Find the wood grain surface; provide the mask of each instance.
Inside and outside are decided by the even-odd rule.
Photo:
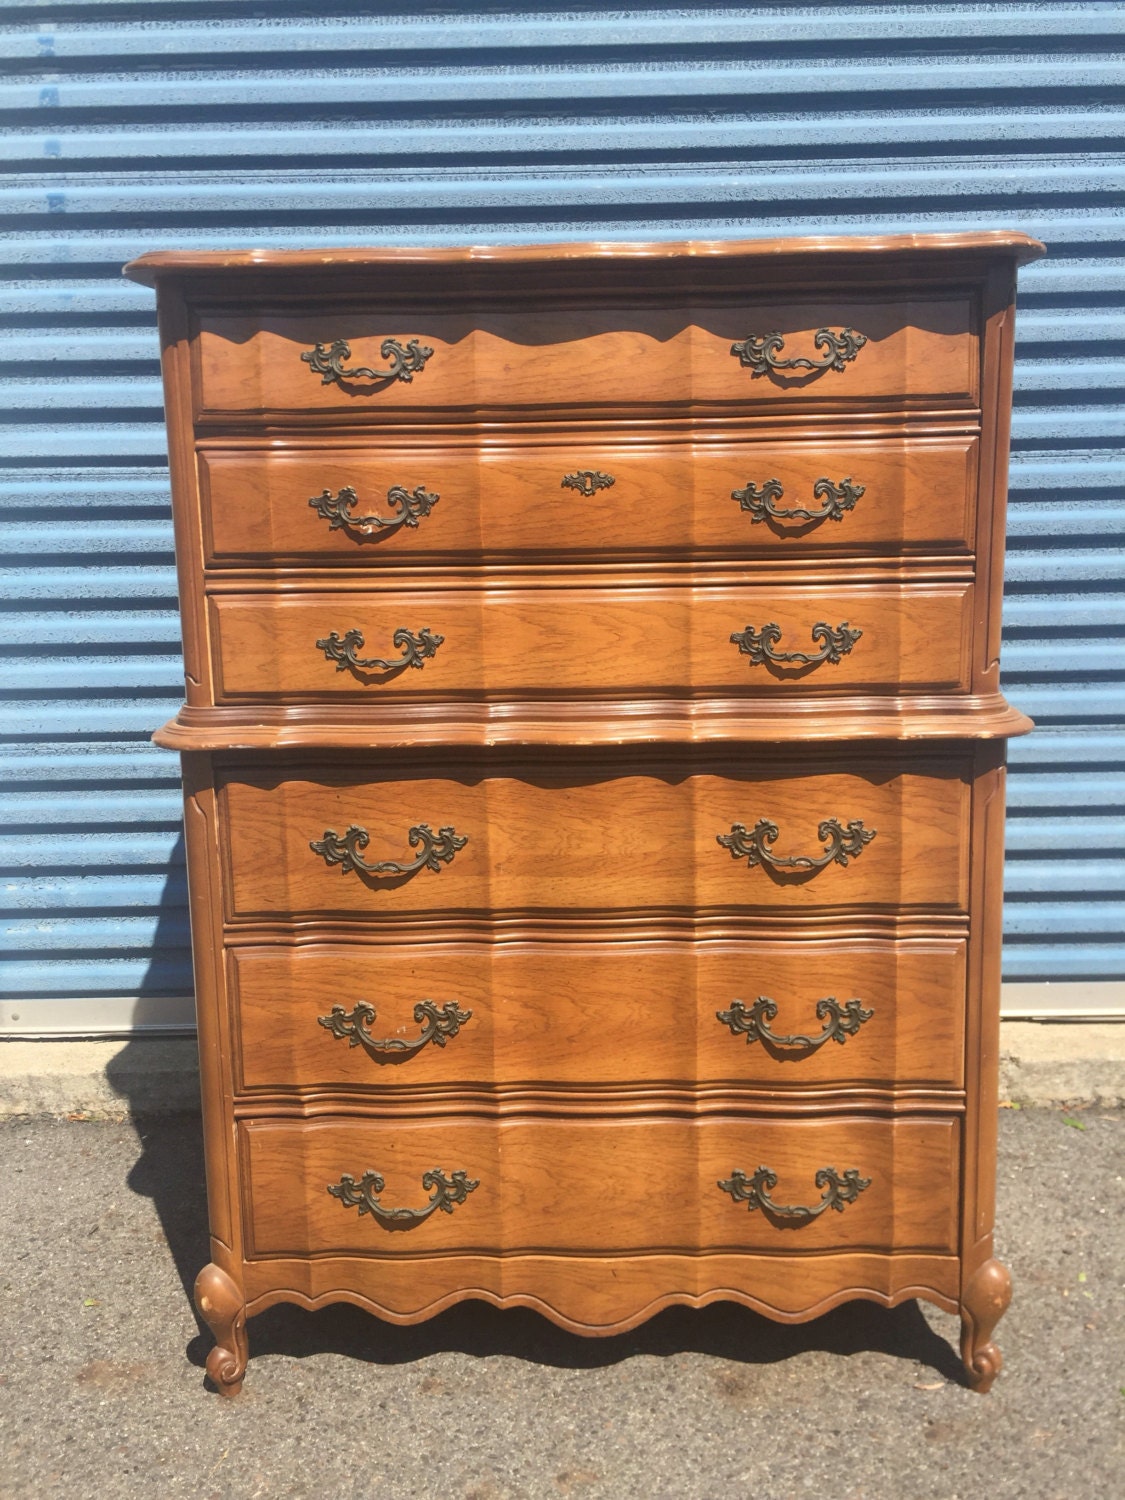
[[[546,444],[489,435],[474,442],[409,441],[389,433],[375,445],[333,442],[291,448],[203,447],[198,456],[206,559],[213,565],[327,562],[379,570],[443,557],[670,555],[680,559],[696,554],[755,556],[796,561],[829,553],[962,553],[972,550],[977,440],[965,435],[857,440],[846,433],[733,444],[704,434],[645,441],[631,435],[579,430]],[[837,488],[847,479],[864,492],[840,520],[755,520],[732,494],[776,480],[783,492],[773,508],[822,511],[826,504],[813,490],[825,478]],[[395,486],[440,497],[415,527],[332,527],[308,502],[327,490],[334,500],[346,486],[356,490],[356,503],[344,511],[393,523],[403,512],[386,498]],[[588,495],[562,481],[585,471],[613,478],[613,484]]]
[[[378,1099],[423,1085],[510,1087],[531,1084],[587,1086],[724,1082],[772,1089],[961,1088],[966,943],[963,939],[889,940],[838,937],[784,941],[518,943],[264,946],[232,949],[228,961],[236,1043],[236,1087],[240,1092],[309,1093],[360,1090]],[[821,1037],[827,1024],[815,1012],[823,998],[859,999],[868,1018],[841,1042],[779,1047],[734,1031],[717,1017],[740,999],[748,1012],[762,995],[778,1006],[769,1028],[775,1035]],[[425,999],[471,1014],[453,1039],[409,1053],[370,1053],[322,1024],[337,1006],[353,1019],[357,1002],[372,1005],[377,1017],[364,1028],[372,1039],[414,1043],[424,1032],[413,1011]]]
[[[198,288],[213,287],[231,276],[235,287],[284,285],[292,296],[322,286],[326,276],[338,287],[354,272],[369,286],[374,269],[384,283],[399,274],[409,283],[419,272],[432,296],[470,276],[482,292],[495,282],[507,288],[520,276],[534,287],[555,274],[585,288],[663,278],[678,286],[744,285],[749,274],[756,283],[844,280],[853,266],[863,279],[920,280],[937,270],[972,275],[991,262],[1014,268],[1045,255],[1045,245],[1024,232],[998,228],[937,233],[871,233],[698,241],[554,242],[543,244],[500,244],[331,247],[302,250],[237,249],[149,251],[125,265],[124,274],[149,286],[169,278],[198,277]]]
[[[979,354],[970,297],[937,295],[764,301],[729,305],[655,308],[645,304],[434,313],[360,304],[344,310],[333,304],[298,313],[266,306],[242,314],[200,311],[196,344],[199,417],[331,414],[375,422],[388,412],[467,412],[663,408],[704,410],[785,402],[813,410],[853,407],[862,401],[903,405],[934,401],[965,408],[977,403]],[[731,354],[732,343],[777,332],[785,336],[780,358],[824,359],[813,340],[820,328],[856,328],[868,341],[844,370],[784,371],[756,376]],[[300,357],[308,349],[345,339],[352,357],[346,368],[387,369],[380,347],[387,337],[406,345],[412,339],[435,352],[410,382],[362,379],[325,383]]]
[[[830,1117],[808,1121],[705,1120],[694,1124],[652,1118],[635,1121],[396,1121],[393,1126],[347,1120],[242,1122],[240,1129],[251,1255],[358,1253],[384,1256],[429,1254],[455,1250],[619,1254],[682,1251],[910,1250],[941,1254],[956,1248],[959,1122],[945,1119],[836,1119]],[[368,1171],[378,1172],[387,1184],[379,1200],[388,1207],[423,1208],[429,1196],[420,1181],[433,1168],[465,1172],[480,1185],[460,1205],[399,1231],[344,1205],[326,1191],[346,1173],[358,1181]],[[751,1177],[761,1164],[778,1174],[772,1200],[786,1207],[816,1206],[823,1195],[814,1178],[823,1167],[858,1171],[870,1184],[854,1202],[808,1221],[776,1217],[736,1202],[717,1186],[737,1169]]]
[[[759,695],[814,695],[862,691],[889,693],[952,691],[969,687],[973,587],[966,583],[912,585],[745,587],[694,586],[517,588],[488,583],[473,589],[417,586],[378,592],[213,596],[209,601],[217,701],[236,702],[258,697],[297,701],[344,697],[378,702],[381,698],[600,692],[645,695],[657,690],[738,691]],[[753,660],[730,637],[773,623],[782,631],[771,651],[782,657],[809,656],[812,662]],[[402,667],[406,651],[392,640],[400,627],[420,638],[424,630],[444,637],[433,655],[416,666]],[[812,634],[817,624],[861,630],[861,637],[836,661],[819,660],[826,646]],[[344,666],[317,644],[356,629],[364,640],[352,653],[359,662],[393,663],[390,668]]]
[[[307,778],[266,767],[229,776],[221,792],[222,838],[228,861],[227,901],[234,917],[337,915],[381,922],[411,914],[462,911],[722,910],[903,909],[964,910],[967,892],[969,791],[958,762],[933,761],[925,770],[874,760],[867,775],[860,764],[785,773],[790,752],[759,756],[761,765],[705,775],[685,767],[658,773],[531,769],[521,774],[376,772],[372,765]],[[310,849],[310,843],[358,824],[370,834],[367,862],[412,860],[407,830],[420,823],[450,827],[470,841],[439,872],[424,869],[412,877],[344,874]],[[738,822],[748,829],[767,818],[780,829],[773,853],[785,857],[821,857],[818,824],[832,818],[877,832],[858,857],[809,872],[751,868],[716,842]]]
[[[393,1323],[407,1324],[426,1319],[469,1297],[503,1308],[527,1307],[583,1337],[624,1333],[667,1306],[702,1307],[721,1300],[735,1301],[783,1323],[800,1323],[823,1314],[844,1301],[860,1298],[888,1307],[921,1296],[950,1312],[958,1311],[958,1260],[952,1256],[837,1251],[832,1253],[751,1255],[742,1250],[733,1254],[664,1254],[613,1258],[543,1255],[468,1255],[384,1258],[332,1256],[249,1260],[241,1268],[251,1314],[282,1301],[293,1301],[309,1309],[346,1301]]]

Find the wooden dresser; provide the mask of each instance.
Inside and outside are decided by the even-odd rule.
[[[158,287],[184,633],[187,704],[156,740],[183,753],[212,1252],[195,1296],[217,1340],[207,1370],[222,1393],[239,1390],[247,1361],[246,1317],[274,1303],[350,1301],[396,1323],[419,1321],[466,1297],[534,1308],[578,1333],[619,1333],[668,1304],[736,1300],[784,1322],[808,1319],[847,1299],[927,1299],[961,1316],[967,1380],[985,1391],[1001,1364],[991,1333],[1009,1298],[1009,1274],[992,1255],[1005,737],[1030,727],[997,690],[1015,269],[1043,248],[1020,234],[437,250],[146,255],[126,273]]]

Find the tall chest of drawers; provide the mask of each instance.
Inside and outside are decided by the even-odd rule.
[[[987,1391],[1001,1363],[991,1334],[1009,1299],[1008,1273],[992,1254],[1004,739],[1030,726],[998,693],[999,620],[1015,269],[1042,249],[1023,235],[447,250],[146,255],[127,270],[159,291],[185,653],[186,705],[156,739],[182,752],[213,1258],[197,1281],[196,1304],[217,1338],[207,1368],[220,1392],[238,1392],[247,1362],[246,1317],[284,1299],[313,1308],[345,1299],[399,1324],[424,1319],[465,1297],[530,1307],[582,1334],[618,1333],[669,1304],[736,1300],[783,1321],[805,1320],[848,1299],[928,1299],[961,1316],[967,1381]]]

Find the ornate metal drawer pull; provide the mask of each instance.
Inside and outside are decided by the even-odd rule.
[[[845,364],[854,360],[860,350],[868,341],[866,336],[847,326],[838,334],[826,328],[818,329],[814,336],[814,346],[823,352],[823,359],[816,360],[800,357],[781,359],[777,357],[784,345],[783,335],[776,331],[763,336],[752,336],[731,345],[730,354],[739,358],[741,364],[757,376],[773,371],[795,370],[818,373],[830,370],[843,371]]]
[[[582,470],[564,475],[560,487],[576,489],[586,497],[591,497],[599,490],[611,487],[615,484],[615,476],[599,471]]]
[[[781,638],[781,628],[774,622],[767,622],[759,631],[748,625],[744,631],[731,633],[730,641],[738,646],[740,653],[748,656],[752,665],[764,664],[818,666],[825,663],[836,665],[849,652],[864,633],[861,629],[851,629],[846,621],[834,628],[825,622],[817,622],[811,629],[812,640],[821,642],[821,650],[814,654],[797,651],[777,652],[773,648]]]
[[[851,999],[842,1006],[833,996],[817,1001],[816,1018],[827,1023],[818,1037],[798,1034],[783,1036],[770,1032],[769,1024],[778,1014],[778,1006],[768,997],[760,996],[749,1011],[739,999],[732,1001],[731,1010],[715,1012],[717,1019],[728,1027],[733,1035],[745,1034],[748,1045],[758,1041],[777,1047],[799,1048],[808,1054],[814,1053],[829,1040],[843,1045],[848,1037],[856,1034],[863,1023],[872,1018],[874,1010],[863,1007],[859,999]]]
[[[421,344],[417,338],[410,339],[405,345],[393,338],[384,338],[380,346],[380,356],[391,361],[389,368],[379,370],[360,366],[350,369],[344,368],[344,361],[351,358],[350,344],[345,340],[337,339],[328,346],[318,342],[312,350],[302,352],[300,357],[314,373],[321,375],[323,385],[350,380],[366,380],[388,384],[396,381],[411,382],[415,373],[421,372],[435,350]]]
[[[350,1174],[343,1174],[339,1183],[326,1186],[328,1193],[340,1200],[344,1207],[358,1207],[360,1217],[368,1213],[386,1229],[407,1229],[416,1226],[438,1211],[451,1214],[455,1205],[464,1203],[469,1193],[479,1187],[479,1180],[468,1179],[466,1171],[454,1171],[448,1179],[440,1168],[425,1173],[422,1178],[423,1189],[434,1193],[422,1209],[388,1208],[381,1204],[377,1195],[385,1190],[385,1181],[377,1171],[366,1171],[358,1183]]]
[[[718,1187],[731,1195],[735,1203],[745,1202],[750,1213],[760,1208],[773,1217],[804,1223],[815,1219],[827,1209],[843,1212],[845,1206],[855,1202],[861,1192],[871,1185],[871,1179],[861,1179],[857,1169],[848,1169],[841,1175],[832,1167],[821,1168],[815,1175],[815,1185],[825,1190],[819,1203],[813,1206],[776,1204],[768,1195],[777,1185],[777,1175],[768,1168],[760,1165],[751,1179],[738,1169],[733,1170],[730,1180],[718,1182]]]
[[[751,482],[744,489],[731,491],[731,498],[738,501],[742,510],[750,515],[752,523],[776,520],[820,521],[829,520],[839,522],[865,492],[865,486],[854,484],[850,477],[841,480],[838,485],[823,476],[814,482],[813,495],[826,503],[816,512],[802,507],[779,508],[774,505],[774,501],[781,499],[784,492],[781,483],[775,478],[766,479],[760,490]]]
[[[779,827],[763,817],[750,832],[740,823],[733,824],[730,833],[717,835],[718,844],[728,849],[735,860],[746,858],[750,867],[763,866],[778,870],[816,871],[834,862],[846,867],[850,858],[857,858],[868,843],[875,838],[877,830],[866,830],[861,820],[850,820],[846,827],[834,818],[822,821],[818,826],[818,836],[826,846],[820,857],[803,856],[783,857],[772,854],[769,847],[779,836]]]
[[[384,861],[368,864],[362,859],[362,852],[371,841],[367,830],[357,825],[349,826],[342,838],[333,830],[326,830],[322,840],[310,842],[309,848],[324,859],[327,866],[340,865],[342,874],[357,872],[373,875],[411,876],[426,868],[439,873],[442,865],[450,863],[457,852],[467,844],[468,836],[459,836],[451,826],[442,827],[436,836],[429,825],[421,824],[410,828],[408,837],[411,848],[422,847],[419,855],[409,863]]]
[[[398,1062],[418,1052],[429,1043],[444,1049],[448,1039],[456,1036],[462,1026],[471,1019],[473,1011],[460,1011],[455,1002],[448,1002],[440,1008],[433,1000],[424,1000],[415,1005],[413,1013],[415,1023],[426,1023],[420,1035],[411,1041],[396,1038],[374,1039],[366,1028],[376,1020],[376,1009],[367,1002],[358,1002],[350,1013],[346,1013],[342,1005],[333,1006],[330,1015],[317,1017],[319,1024],[339,1039],[347,1039],[350,1048],[360,1045],[376,1063]]]
[[[359,504],[356,490],[349,486],[342,488],[334,498],[327,488],[318,496],[310,498],[308,502],[320,517],[329,520],[329,530],[344,529],[362,536],[388,535],[402,527],[416,529],[421,519],[429,514],[440,498],[439,494],[427,492],[423,485],[419,485],[411,492],[396,484],[387,490],[387,502],[392,508],[401,510],[401,515],[385,518],[372,514],[360,517],[349,514],[352,506]]]
[[[358,629],[348,630],[342,638],[335,630],[327,638],[316,641],[317,648],[323,652],[327,660],[335,660],[338,672],[349,669],[395,671],[408,667],[421,669],[425,660],[434,656],[445,638],[425,628],[417,635],[402,626],[393,632],[392,643],[404,651],[401,657],[388,660],[379,658],[362,659],[356,654],[365,645],[365,635]]]

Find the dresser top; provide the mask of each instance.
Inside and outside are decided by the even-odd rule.
[[[669,242],[591,242],[536,245],[489,245],[446,247],[364,247],[302,250],[156,251],[147,253],[123,267],[125,276],[151,286],[162,276],[206,273],[293,272],[390,267],[548,266],[579,262],[660,262],[691,260],[750,261],[762,267],[778,262],[796,265],[811,259],[920,258],[936,254],[1000,255],[1021,266],[1046,254],[1045,245],[1023,232],[1002,230],[951,234],[840,235],[738,240],[704,240]]]

